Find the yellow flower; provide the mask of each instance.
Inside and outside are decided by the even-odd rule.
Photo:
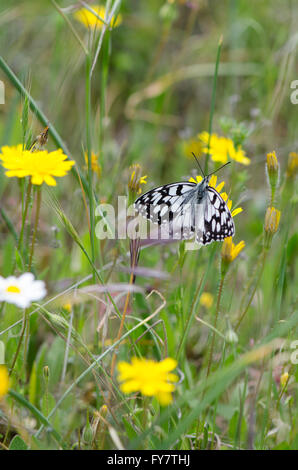
[[[279,224],[281,213],[281,212],[273,207],[269,207],[266,212],[265,219],[265,226],[264,224],[265,232],[272,235],[277,231]]]
[[[9,388],[9,377],[7,369],[4,365],[0,365],[0,400],[7,392]]]
[[[284,386],[288,383],[289,377],[289,376],[288,372],[286,372],[282,374],[280,378],[280,383],[282,387],[286,387]]]
[[[94,28],[99,30],[103,28],[104,23],[99,18],[99,17],[103,20],[105,20],[106,10],[104,6],[90,5],[90,7],[94,13],[86,8],[82,8],[78,10],[78,11],[74,13],[74,17],[80,22],[87,28]],[[122,16],[118,13],[116,20],[114,15],[110,23],[110,27],[112,28],[116,27],[120,25],[122,21]]]
[[[147,184],[147,175],[143,176],[140,175],[141,170],[141,166],[138,164],[134,164],[129,168],[132,170],[128,186],[130,190],[138,193],[139,195],[141,192],[141,185],[146,184]]]
[[[175,385],[171,382],[178,382],[178,376],[170,372],[177,366],[177,361],[171,358],[167,358],[159,362],[153,360],[141,359],[134,357],[131,363],[121,362],[118,365],[119,374],[118,379],[121,383],[120,387],[123,393],[141,392],[145,396],[154,396],[157,398],[161,405],[169,405],[172,401],[172,393],[175,389]]]
[[[212,294],[207,292],[203,292],[200,298],[200,304],[206,308],[206,309],[210,309],[212,307],[213,301],[213,296]]]
[[[290,177],[295,175],[298,169],[298,153],[295,152],[291,152],[289,155],[287,169],[287,176]]]
[[[276,156],[276,154],[273,150],[273,152],[267,154],[267,164],[266,168],[269,182],[269,185],[271,189],[271,202],[275,201],[274,200],[275,192],[279,182],[279,165],[278,160]]]
[[[62,149],[50,152],[46,150],[31,152],[26,150],[22,150],[22,144],[11,147],[5,146],[1,148],[0,160],[2,160],[2,166],[7,170],[5,173],[7,177],[17,177],[22,178],[27,176],[31,176],[31,182],[36,185],[40,185],[44,182],[50,186],[56,186],[56,180],[52,177],[64,177],[75,163],[74,161],[68,160],[66,155],[64,155]]]
[[[72,305],[69,301],[67,304],[66,302],[63,306],[63,309],[70,313],[72,309]]]
[[[232,200],[229,200],[228,197],[227,193],[223,192],[221,194],[221,190],[223,189],[225,182],[221,182],[218,186],[216,186],[217,182],[217,177],[216,175],[212,175],[209,182],[209,186],[213,187],[221,196],[227,204],[228,207],[230,211],[231,211],[232,207]],[[200,184],[203,179],[202,176],[197,175],[195,180],[192,176],[189,180],[189,181],[193,183]],[[231,212],[231,213],[232,217],[233,217],[243,211],[244,210],[240,207],[235,209]]]
[[[231,138],[221,137],[216,134],[211,134],[210,143],[209,153],[212,160],[216,162],[227,163],[229,159],[234,160],[244,165],[250,165],[250,158],[246,157],[245,152],[240,145],[236,149]],[[208,150],[209,132],[204,131],[198,135],[199,139],[201,140],[204,145],[203,150],[207,154]]]
[[[101,167],[99,163],[98,162],[99,155],[95,154],[92,150],[91,155],[91,168],[93,172],[95,172],[100,178],[101,172]],[[84,156],[87,167],[86,167],[88,170],[88,155],[86,151]]]
[[[276,173],[278,170],[279,166],[275,151],[274,151],[267,154],[267,166],[268,172],[272,172]]]
[[[236,246],[232,241],[232,237],[228,237],[224,239],[224,241],[222,247],[221,255],[223,260],[227,263],[230,263],[235,260],[235,259],[243,249],[245,246],[245,242],[243,241],[239,242]]]
[[[185,155],[190,158],[193,158],[194,153],[196,157],[200,157],[202,155],[203,151],[203,145],[198,138],[191,138],[189,139],[184,141],[183,144],[183,150]]]

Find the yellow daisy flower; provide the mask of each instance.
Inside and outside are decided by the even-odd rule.
[[[239,242],[236,246],[232,241],[232,237],[227,237],[226,239],[225,237],[222,247],[221,255],[224,262],[230,263],[236,259],[236,258],[243,249],[245,246],[245,242],[243,241]]]
[[[9,377],[7,369],[4,365],[0,365],[0,399],[5,396],[9,388]]]
[[[7,170],[5,173],[7,177],[15,177],[22,178],[30,175],[32,184],[40,185],[44,182],[50,186],[57,186],[54,177],[64,177],[75,163],[74,161],[68,160],[66,156],[61,149],[50,152],[44,150],[32,152],[22,149],[22,145],[20,143],[19,145],[10,147],[6,146],[2,147],[0,157],[1,165]]]
[[[157,398],[161,405],[169,405],[172,401],[172,393],[175,389],[175,385],[171,382],[178,382],[178,376],[171,372],[177,365],[177,361],[171,358],[167,358],[159,362],[153,360],[141,359],[134,357],[131,363],[123,362],[118,363],[118,368],[119,374],[118,379],[121,383],[120,387],[123,393],[127,394],[135,392],[140,392],[145,396],[154,396]]]
[[[222,182],[217,186],[216,187],[217,181],[217,177],[216,175],[212,175],[209,182],[209,186],[213,187],[221,196],[227,204],[232,216],[233,217],[243,211],[242,207],[237,208],[232,211],[231,212],[232,207],[232,200],[229,200],[228,197],[227,193],[223,192],[221,194],[221,191],[226,183],[224,181]],[[188,181],[194,183],[199,184],[203,180],[202,176],[197,175],[195,180],[192,176]]]
[[[87,28],[92,28],[100,30],[104,24],[99,18],[105,20],[106,10],[104,6],[91,5],[90,6],[94,13],[92,13],[89,9],[85,8],[80,9],[74,13],[74,17],[80,22]],[[118,13],[116,20],[113,15],[110,26],[114,28],[118,26],[122,23],[122,16]]]
[[[241,146],[235,147],[232,139],[224,137],[219,136],[216,134],[211,134],[210,143],[209,153],[213,161],[223,163],[227,163],[231,159],[240,163],[244,165],[250,165],[250,159],[246,156],[244,151]],[[209,133],[205,131],[198,135],[199,139],[204,143],[203,150],[206,154],[208,151]]]

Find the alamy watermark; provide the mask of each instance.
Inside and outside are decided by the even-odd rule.
[[[128,239],[132,240],[139,239],[151,242],[166,242],[187,240],[186,247],[187,250],[196,250],[200,248],[200,244],[195,241],[195,238],[200,238],[203,231],[202,221],[204,221],[203,208],[203,204],[185,204],[179,208],[179,213],[174,215],[167,204],[157,205],[152,204],[144,206],[142,215],[137,212],[133,205],[128,206],[127,200],[127,196],[118,196],[117,215],[114,206],[110,204],[101,204],[96,207],[95,212],[95,217],[99,219],[95,227],[95,234],[98,239]]]
[[[298,340],[295,340],[291,342],[290,346],[291,350],[295,350],[291,353],[290,357],[291,363],[295,365],[297,365],[298,363]]]
[[[5,104],[5,85],[3,81],[1,79],[0,81],[0,104]]]
[[[293,80],[291,83],[290,88],[293,89],[295,90],[291,93],[290,98],[292,104],[298,104],[298,80]]]

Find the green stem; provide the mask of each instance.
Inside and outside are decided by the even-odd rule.
[[[261,266],[258,277],[257,278],[255,286],[250,297],[247,305],[243,312],[240,316],[238,321],[235,327],[235,331],[237,331],[249,308],[251,304],[255,294],[260,281],[263,273],[266,259],[268,251],[265,249],[264,248]]]
[[[215,245],[212,249],[207,268],[196,290],[194,297],[186,323],[181,340],[179,345],[176,359],[179,360],[182,350],[190,329],[192,323],[195,315],[195,308],[197,301],[199,298],[204,287],[216,252],[216,248]]]
[[[22,223],[21,230],[19,238],[17,247],[18,251],[21,251],[23,244],[23,240],[25,224],[27,216],[30,199],[32,186],[31,180],[30,180],[27,187],[26,198],[25,203],[25,207],[22,216]]]
[[[208,149],[206,157],[205,166],[205,167],[204,171],[207,176],[208,172],[208,167],[209,159],[210,145],[212,130],[213,117],[214,113],[215,105],[215,101],[217,82],[219,64],[222,45],[223,40],[222,36],[221,36],[218,43],[217,53],[215,66],[215,70],[213,78],[212,98],[211,102],[211,106],[209,122],[209,128]]]
[[[82,372],[80,376],[76,378],[60,398],[57,402],[55,406],[48,415],[48,420],[54,415],[61,404],[64,400],[69,394],[93,369],[95,367],[110,353],[115,350],[120,343],[127,337],[143,325],[147,323],[152,319],[158,314],[159,310],[158,309],[135,326],[129,330],[118,340],[116,340],[114,344],[106,349],[102,354],[98,356],[92,364],[86,369]],[[35,433],[35,437],[38,437],[42,431],[44,426],[40,426],[42,427]]]
[[[88,53],[86,56],[86,114],[86,141],[87,145],[88,167],[88,191],[89,203],[90,225],[90,233],[91,253],[91,257],[93,264],[95,261],[95,246],[94,233],[95,235],[94,226],[94,209],[93,186],[92,170],[91,147],[91,127],[90,129],[91,121],[91,77],[90,73],[91,67],[91,58]],[[95,283],[95,274],[93,271],[93,280]]]
[[[19,339],[17,347],[13,360],[9,373],[9,376],[13,375],[12,374],[17,360],[20,350],[24,335],[26,327],[27,321],[27,317],[26,308],[24,311],[23,323],[22,328]]]
[[[59,433],[55,430],[53,426],[45,416],[33,405],[29,402],[22,396],[13,390],[10,390],[9,393],[10,396],[17,401],[26,408],[38,419],[39,419],[43,426],[46,426],[48,431],[63,449],[67,448],[66,444],[63,440]]]
[[[1,55],[0,58],[0,67],[12,84],[22,97],[26,97],[28,100],[30,108],[40,122],[45,126],[49,126],[49,133],[52,137],[57,147],[61,148],[65,154],[69,157],[71,157],[71,154],[67,146],[53,125],[49,121],[46,115],[42,112],[37,104],[6,62]],[[88,187],[87,182],[84,176],[79,172],[85,191]],[[73,167],[71,170],[71,172],[79,182],[77,171],[80,172],[80,170]]]
[[[210,373],[213,356],[213,353],[215,341],[217,323],[220,306],[220,304],[223,288],[225,276],[224,272],[223,274],[222,272],[219,288],[217,300],[216,313],[214,322],[214,326],[210,350],[208,364],[206,377],[207,379]]]
[[[37,190],[36,206],[35,221],[34,229],[31,247],[30,256],[29,260],[28,271],[30,271],[32,266],[33,257],[35,244],[38,226],[39,217],[41,204],[41,187],[38,187]]]

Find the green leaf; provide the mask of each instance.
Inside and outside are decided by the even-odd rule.
[[[29,385],[29,401],[34,405],[36,405],[36,400],[37,382],[36,363],[34,363],[32,369],[30,376]]]
[[[0,364],[5,364],[5,345],[3,341],[0,341]]]
[[[16,434],[10,443],[9,450],[28,450],[28,446],[24,441],[18,434],[17,436]]]

